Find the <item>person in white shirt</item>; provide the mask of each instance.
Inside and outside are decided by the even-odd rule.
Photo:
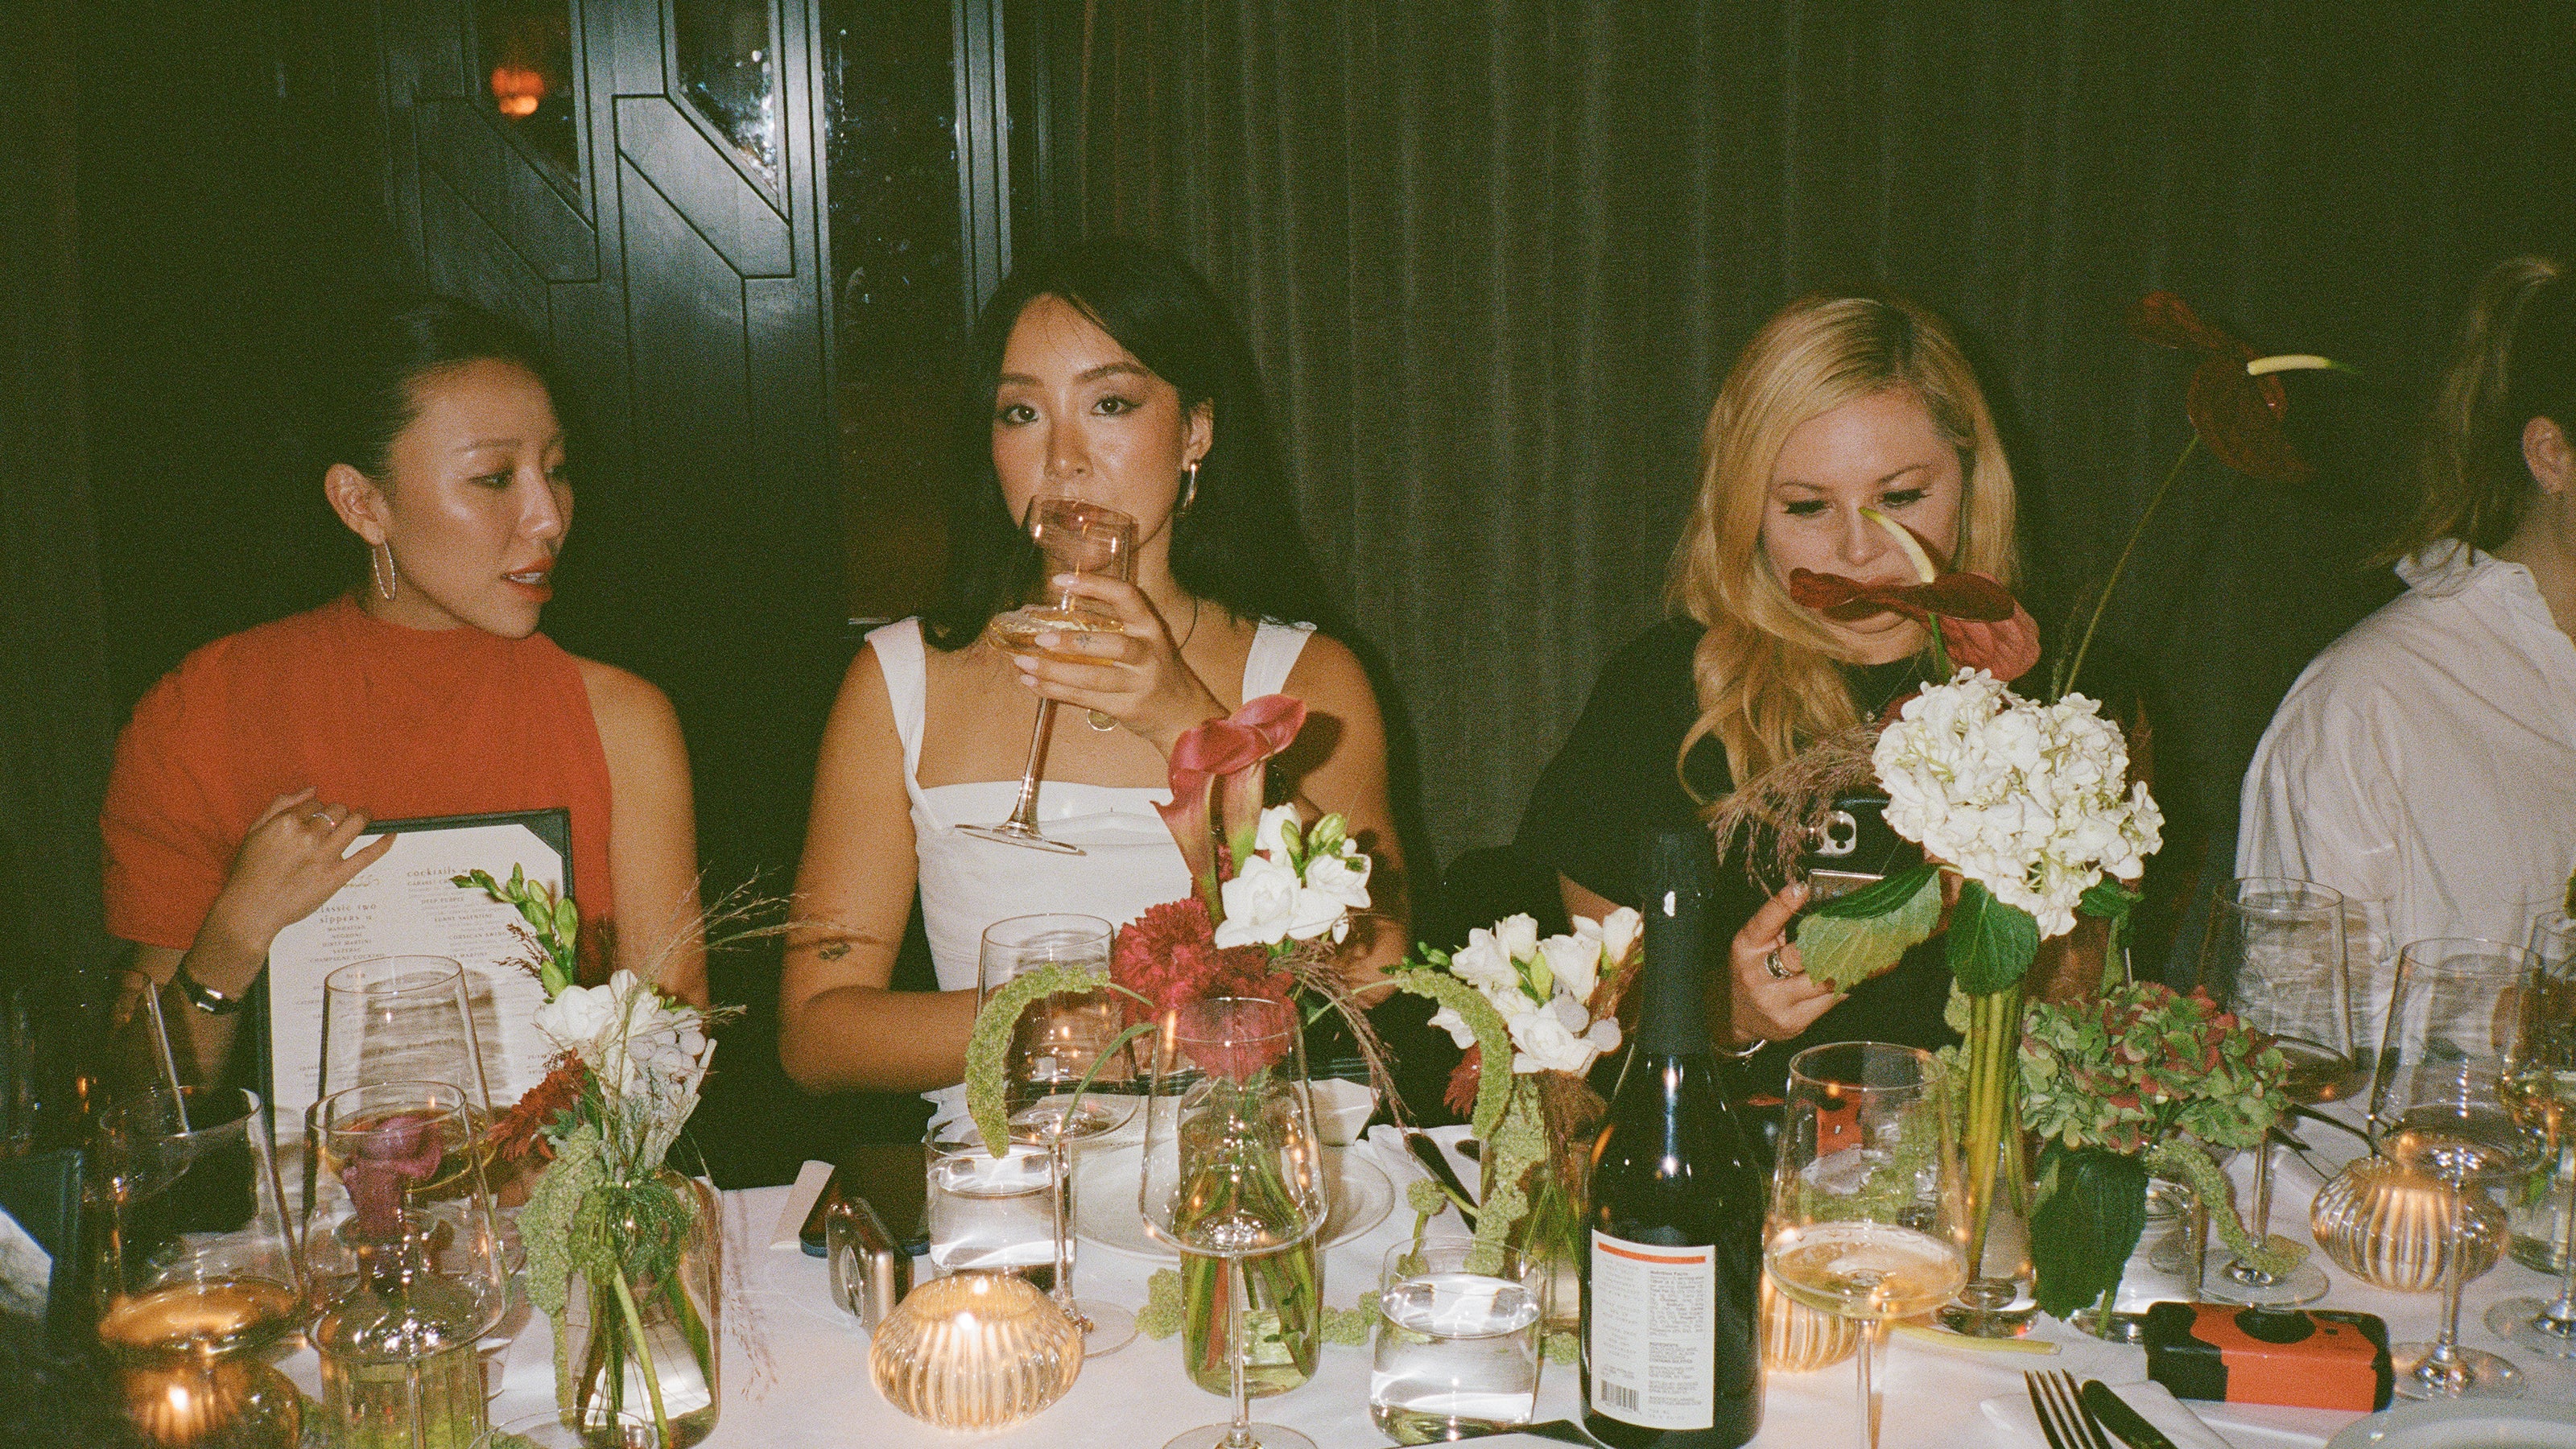
[[[2533,918],[2563,899],[2576,858],[2576,533],[2576,279],[2547,257],[2521,256],[2497,264],[2482,281],[2444,384],[2422,459],[2423,502],[2387,553],[2409,590],[2355,626],[2311,662],[2287,695],[2261,741],[2243,786],[2237,874],[2298,877],[2333,887],[2347,897],[2353,989],[2369,1012],[2356,1026],[2376,1041],[2400,949],[2414,940],[2459,935],[2522,943]]]

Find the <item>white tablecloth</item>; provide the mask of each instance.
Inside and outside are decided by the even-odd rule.
[[[869,1380],[867,1334],[831,1302],[823,1260],[769,1245],[792,1188],[776,1187],[724,1194],[728,1220],[723,1412],[708,1449],[893,1449],[963,1442],[909,1418],[887,1404]],[[1884,1381],[1883,1449],[2011,1443],[1979,1410],[1983,1399],[2023,1393],[2022,1370],[2046,1366],[2120,1385],[2144,1379],[2144,1351],[2095,1341],[2045,1319],[2039,1333],[2066,1346],[2055,1356],[1950,1349],[1894,1338]],[[1181,1430],[1225,1418],[1226,1400],[1198,1390],[1181,1371],[1178,1341],[1139,1338],[1115,1354],[1088,1362],[1066,1397],[1031,1421],[973,1441],[998,1446],[1113,1446],[1154,1449]],[[1368,1418],[1369,1349],[1326,1345],[1315,1379],[1288,1394],[1254,1402],[1254,1417],[1297,1427],[1326,1449],[1387,1444]],[[1854,1371],[1850,1361],[1816,1373],[1771,1376],[1759,1446],[1801,1446],[1855,1442]],[[2485,1306],[2505,1296],[2550,1292],[2553,1282],[2509,1259],[2468,1287],[2462,1341],[2509,1354],[2530,1374],[2532,1397],[2576,1402],[2576,1366],[2536,1362],[2493,1339],[2480,1321]],[[1373,1284],[1384,1251],[1412,1231],[1402,1186],[1420,1173],[1409,1161],[1362,1146],[1396,1184],[1396,1209],[1376,1228],[1325,1253],[1326,1301],[1345,1307]],[[2240,1449],[2319,1445],[2352,1416],[2314,1411],[2194,1404],[2205,1420]],[[552,1407],[550,1334],[542,1320],[523,1325],[502,1358],[492,1411],[495,1422]],[[2334,1285],[2323,1305],[2380,1314],[2396,1340],[2429,1338],[2436,1326],[2438,1296],[2393,1294],[2366,1287],[2327,1263]],[[1153,1263],[1086,1246],[1074,1282],[1084,1297],[1141,1307]],[[2307,1204],[2320,1183],[2296,1158],[2280,1155],[2274,1230],[2307,1239]],[[1579,1389],[1571,1365],[1543,1368],[1538,1418],[1579,1419]],[[309,1352],[287,1367],[309,1392],[316,1390]],[[2316,1146],[2341,1155],[2332,1133],[2319,1128]],[[1451,1213],[1433,1231],[1458,1232]]]

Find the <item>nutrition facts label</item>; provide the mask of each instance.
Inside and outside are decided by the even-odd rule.
[[[1633,1242],[1592,1232],[1589,1340],[1593,1408],[1602,1414],[1643,1428],[1684,1430],[1713,1428],[1715,1395],[1714,1248],[1707,1246],[1670,1247]]]

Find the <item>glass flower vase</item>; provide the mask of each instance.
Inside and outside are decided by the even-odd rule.
[[[1561,1156],[1543,1154],[1523,1169],[1520,1185],[1526,1205],[1504,1241],[1529,1266],[1531,1280],[1546,1284],[1543,1334],[1579,1332],[1581,1299],[1578,1263],[1588,1243],[1587,1225],[1589,1158],[1587,1149],[1600,1115],[1599,1100],[1576,1078],[1560,1073],[1517,1074],[1503,1123],[1508,1128],[1523,1120],[1536,1125],[1546,1142],[1569,1144]],[[1491,1201],[1498,1185],[1493,1179],[1497,1157],[1490,1149],[1482,1161],[1479,1201]],[[1545,1082],[1555,1076],[1565,1083],[1552,1103]],[[1589,1118],[1561,1124],[1550,1121],[1552,1112]]]
[[[1233,1260],[1182,1250],[1181,1261],[1184,1312],[1183,1347],[1188,1373],[1200,1388],[1221,1396],[1231,1396],[1231,1371],[1227,1357],[1231,1331],[1232,1275],[1240,1269],[1249,1306],[1244,1335],[1246,1393],[1251,1399],[1275,1395],[1301,1386],[1315,1373],[1322,1340],[1322,1257],[1312,1238],[1275,1253]]]
[[[714,1192],[706,1184],[665,1168],[655,1178],[689,1208],[675,1254],[646,1241],[646,1229],[631,1216],[619,1226],[618,1260],[628,1271],[595,1279],[576,1271],[569,1278],[566,1310],[557,1341],[557,1388],[560,1407],[583,1425],[613,1425],[621,1413],[667,1424],[667,1449],[684,1449],[705,1439],[717,1423],[720,1407],[721,1214]]]

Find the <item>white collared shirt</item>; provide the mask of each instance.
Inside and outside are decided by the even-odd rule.
[[[2376,1046],[2400,949],[2412,940],[2473,935],[2521,945],[2535,916],[2561,900],[2576,858],[2576,645],[2555,623],[2527,568],[2445,540],[2398,564],[2409,591],[2362,620],[2313,660],[2284,698],[2257,750],[2243,786],[2236,873],[2306,878],[2344,893],[2354,990],[2367,1009],[2365,1051]]]

